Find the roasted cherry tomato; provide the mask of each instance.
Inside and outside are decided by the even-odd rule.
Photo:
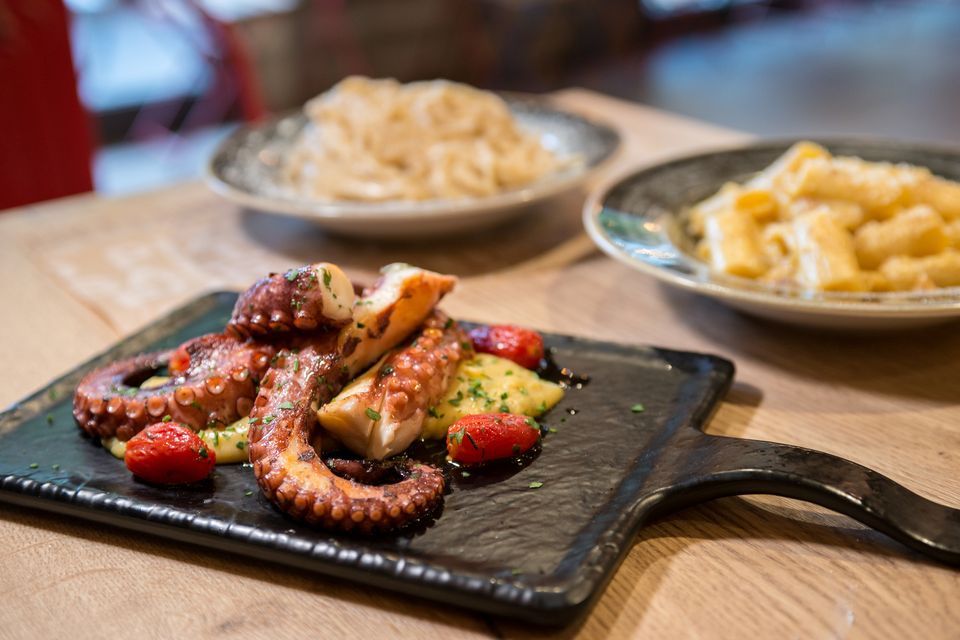
[[[448,428],[447,449],[450,458],[456,462],[468,465],[475,465],[498,459],[507,458],[524,453],[534,446],[541,437],[540,427],[534,419],[526,416],[506,413],[491,413],[464,416]]]
[[[175,422],[151,424],[126,442],[125,463],[128,469],[137,476],[149,482],[160,484],[183,484],[197,482],[209,476],[214,467],[216,458],[214,451],[208,448],[205,442],[191,429]]]
[[[544,355],[543,337],[536,331],[512,325],[490,325],[478,327],[470,331],[470,336],[476,351],[489,354],[508,359],[527,369],[535,369]]]

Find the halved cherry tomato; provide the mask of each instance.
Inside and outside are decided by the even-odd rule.
[[[536,444],[541,435],[540,427],[534,419],[526,416],[506,413],[491,413],[464,416],[448,428],[447,449],[450,458],[456,462],[468,465],[475,465],[498,459],[507,458],[524,453]]]
[[[216,455],[194,431],[176,422],[151,424],[126,442],[125,464],[130,471],[146,481],[158,484],[183,484],[197,482],[209,476],[215,465]]]
[[[476,351],[489,354],[508,359],[528,369],[535,369],[544,355],[544,348],[542,336],[536,331],[512,325],[491,325],[474,328],[469,334]]]

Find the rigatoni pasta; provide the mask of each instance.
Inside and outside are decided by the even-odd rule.
[[[697,255],[709,263],[714,272],[760,280],[773,284],[791,284],[817,291],[894,291],[960,286],[960,184],[934,175],[927,168],[883,162],[869,162],[853,157],[834,157],[822,146],[806,141],[795,144],[771,165],[743,184],[727,183],[717,193],[689,209],[687,230],[698,239]]]

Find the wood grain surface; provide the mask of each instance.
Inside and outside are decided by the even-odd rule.
[[[875,468],[927,497],[960,507],[960,411],[956,404],[960,365],[960,335],[955,324],[900,334],[861,335],[814,333],[751,319],[714,303],[665,288],[592,250],[579,225],[584,192],[549,203],[514,225],[464,239],[398,244],[336,238],[300,221],[239,210],[194,183],[114,201],[90,195],[0,214],[0,295],[5,302],[0,343],[6,365],[0,372],[0,405],[9,404],[202,291],[243,287],[265,272],[321,259],[336,262],[356,279],[369,279],[382,263],[404,261],[461,275],[461,285],[443,306],[462,319],[505,321],[595,338],[717,353],[737,362],[738,381],[708,430],[716,433],[774,440],[825,450]],[[849,519],[801,502],[766,497],[725,499],[678,514],[645,528],[593,611],[579,623],[563,629],[542,629],[253,561],[0,504],[0,638],[68,637],[299,638],[604,637],[667,638],[960,638],[960,571],[932,563]],[[741,134],[573,89],[553,96],[559,104],[616,125],[624,135],[624,148],[599,182],[621,171],[682,154],[742,142]]]

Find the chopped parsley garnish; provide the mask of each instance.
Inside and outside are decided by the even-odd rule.
[[[266,415],[268,416],[264,416],[262,420],[264,424],[268,424],[272,422],[275,418],[275,416],[271,415]]]
[[[531,417],[526,417],[525,420],[526,424],[532,428],[535,429],[539,430],[540,429],[540,425],[538,424],[536,420]]]
[[[53,425],[54,421],[54,418],[52,414],[47,414],[46,419],[46,423],[47,421],[48,425]]]
[[[361,322],[357,322],[355,326],[359,329],[361,329],[365,328],[366,325]]]
[[[245,448],[246,444],[244,441],[239,441],[235,445],[237,449],[242,450]]]
[[[500,399],[504,400],[507,399],[509,394],[507,392],[503,392],[500,396]]]
[[[253,491],[248,489],[244,493],[245,496],[249,496],[248,497],[253,495]]]
[[[506,370],[504,374],[506,376],[510,376],[514,375],[514,374],[513,370]]]
[[[58,464],[53,464],[52,466],[51,464],[51,469],[55,471],[59,471],[60,469],[60,465]]]
[[[433,418],[438,419],[442,417],[442,414],[437,413],[436,407],[429,407],[428,410],[428,415]]]
[[[557,433],[557,429],[552,427],[551,427],[546,430],[550,433]]]
[[[203,447],[198,450],[199,457],[203,458],[207,458],[209,454],[206,448],[207,447]]]
[[[502,403],[499,407],[498,410],[502,413],[510,413],[510,408],[506,403]]]
[[[460,405],[463,399],[463,395],[462,390],[458,390],[457,396],[448,400],[449,404],[450,404],[456,407]]]
[[[381,419],[381,415],[373,409],[368,406],[365,410],[366,416],[372,420],[376,421]]]
[[[294,372],[298,372],[300,367],[300,363],[299,358],[295,358],[294,360],[293,369]]]
[[[544,484],[543,482],[538,481],[534,481],[529,483],[528,487],[532,489],[536,489],[540,488],[545,485]]]
[[[456,443],[456,444],[461,446],[464,434],[464,430],[462,427],[460,430],[454,431],[449,432],[449,440]]]
[[[57,396],[57,391],[53,388],[51,388],[48,392],[48,396],[50,400],[56,400]]]
[[[468,392],[471,396],[483,399],[488,397],[488,395],[485,390],[484,390],[480,381],[475,381],[470,384]]]
[[[328,269],[324,268],[322,269],[323,277],[323,285],[329,290],[331,286],[332,276]]]
[[[199,402],[195,400],[191,402],[190,406],[195,409],[199,410],[203,409]]]
[[[381,368],[380,373],[381,376],[386,376],[391,374],[394,370],[393,366],[392,366],[388,364]]]
[[[469,478],[471,474],[467,471],[462,471],[461,474],[461,476],[465,478]]]
[[[452,326],[454,322],[452,318],[448,318],[445,323],[444,325],[444,329],[448,329]]]
[[[285,401],[279,405],[280,410],[281,409],[292,409],[294,408],[294,404],[290,401]]]
[[[35,462],[34,463],[30,463],[29,468],[33,469],[37,469],[39,466],[39,464]]]
[[[288,282],[292,282],[296,279],[299,274],[297,270],[291,269],[286,272],[284,277]]]
[[[172,416],[168,414],[166,415],[164,415],[162,419],[162,422],[169,422],[172,420]]]
[[[631,408],[631,412],[635,413],[639,413],[645,411],[645,406],[640,403],[636,403],[638,404],[634,404]]]

